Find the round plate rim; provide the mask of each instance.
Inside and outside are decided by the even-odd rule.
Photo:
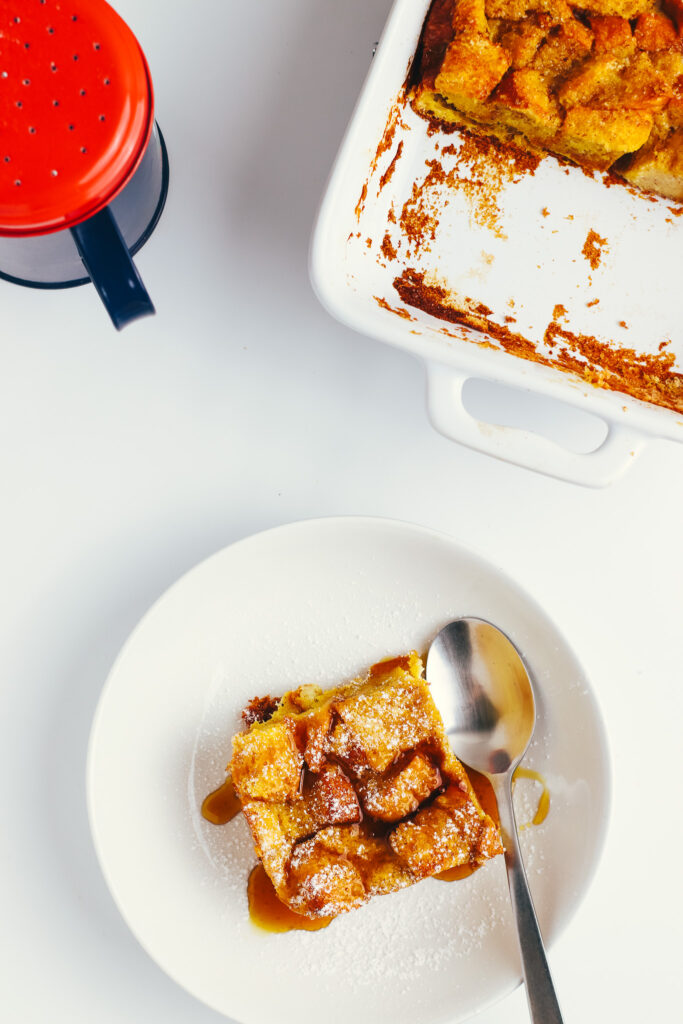
[[[512,576],[493,562],[477,548],[444,531],[409,521],[390,517],[351,514],[310,517],[281,523],[238,538],[198,561],[161,592],[142,615],[125,640],[111,666],[100,694],[92,721],[86,757],[86,803],[91,835],[100,869],[115,904],[133,937],[154,963],[176,984],[204,1005],[239,1024],[267,1024],[261,1016],[235,1018],[223,1007],[205,997],[186,981],[167,968],[135,926],[108,868],[106,854],[99,839],[96,820],[97,812],[94,800],[94,767],[98,734],[106,708],[108,695],[113,688],[119,667],[135,644],[138,636],[163,603],[194,576],[199,575],[210,564],[237,550],[256,544],[272,536],[301,530],[350,526],[399,529],[444,543],[450,549],[481,563],[507,585],[522,595],[530,608],[552,627],[570,653],[587,684],[587,694],[593,709],[595,727],[599,737],[600,766],[603,784],[601,796],[604,812],[596,836],[589,868],[584,875],[581,889],[563,921],[555,925],[544,942],[549,950],[558,940],[580,907],[591,887],[603,854],[611,815],[612,795],[612,767],[610,749],[605,723],[597,695],[580,660],[553,619],[530,592]],[[519,977],[504,990],[481,1002],[474,1014],[483,1012],[506,998],[523,983],[520,966]],[[432,1018],[433,1024],[460,1024],[473,1015],[469,1012],[459,1016],[449,1015]]]

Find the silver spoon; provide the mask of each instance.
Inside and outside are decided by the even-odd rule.
[[[521,856],[512,800],[512,776],[526,751],[534,731],[536,712],[532,684],[520,655],[508,637],[489,622],[476,618],[461,618],[450,623],[442,629],[431,644],[426,665],[426,676],[456,755],[472,768],[486,774],[492,784],[498,804],[510,896],[516,921],[524,977],[531,1018],[534,1024],[563,1024]]]

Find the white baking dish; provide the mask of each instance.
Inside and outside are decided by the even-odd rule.
[[[511,355],[480,332],[444,321],[403,303],[392,282],[407,266],[424,271],[467,299],[465,306],[483,302],[500,324],[513,309],[516,328],[544,351],[543,335],[557,308],[565,307],[560,322],[576,333],[598,337],[602,342],[655,357],[663,350],[675,356],[673,370],[681,370],[683,350],[679,336],[679,268],[683,244],[683,225],[667,203],[614,186],[547,157],[532,174],[519,174],[499,191],[497,224],[480,224],[468,189],[446,184],[432,188],[429,200],[439,212],[436,234],[428,246],[412,246],[405,238],[394,258],[387,258],[380,247],[387,231],[397,231],[389,216],[401,211],[415,183],[424,181],[431,158],[457,167],[459,155],[444,156],[443,147],[459,143],[460,135],[428,134],[427,124],[408,106],[395,107],[416,49],[429,0],[396,0],[330,177],[311,243],[311,280],[321,301],[336,318],[362,333],[409,350],[427,361],[429,415],[438,430],[467,446],[544,473],[591,486],[605,485],[619,475],[650,436],[683,441],[683,414],[621,393],[592,386],[576,374]],[[608,425],[605,440],[595,451],[585,454],[569,451],[532,432],[480,422],[468,414],[462,400],[463,384],[470,378],[480,378],[539,393],[598,416]],[[591,230],[604,240],[593,267],[581,250]],[[477,174],[476,169],[460,168],[459,174]]]

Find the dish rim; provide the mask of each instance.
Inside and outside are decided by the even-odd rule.
[[[378,307],[368,312],[346,300],[350,290],[332,250],[339,240],[336,222],[345,214],[352,191],[350,181],[357,197],[368,176],[372,155],[382,137],[391,110],[399,98],[409,72],[431,0],[394,0],[374,55],[331,167],[318,208],[309,244],[308,267],[312,289],[325,309],[337,320],[361,334],[414,354],[427,363],[441,365],[470,377],[492,381],[514,389],[534,392],[598,417],[614,429],[641,435],[641,440],[658,437],[683,443],[683,413],[643,400],[623,392],[600,388],[556,367],[548,367],[498,349],[494,351],[461,339],[449,339],[450,345],[428,324],[429,333],[409,333],[395,315]],[[464,328],[474,342],[490,335]],[[356,168],[362,153],[364,170],[358,175]]]

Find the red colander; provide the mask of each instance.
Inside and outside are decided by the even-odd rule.
[[[153,127],[153,90],[147,62],[134,33],[105,0],[0,0],[0,238],[12,245],[38,245],[40,238],[60,238],[62,232],[77,261],[80,257],[117,327],[154,310],[108,204],[127,188],[147,151]],[[7,279],[18,280],[9,273],[1,273]]]
[[[16,236],[39,234],[75,225],[105,207],[131,178],[145,151],[153,123],[153,92],[146,60],[132,31],[104,0],[3,0],[0,10],[0,234]]]

